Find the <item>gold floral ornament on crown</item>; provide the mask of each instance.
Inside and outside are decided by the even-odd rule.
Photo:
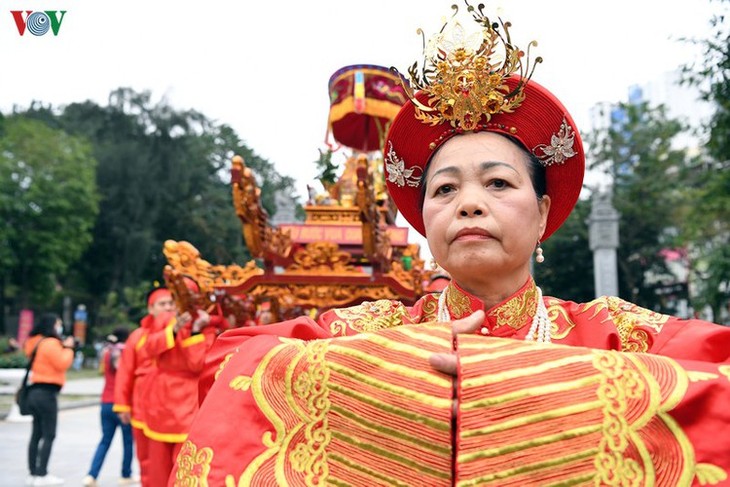
[[[433,126],[448,121],[452,127],[466,131],[476,129],[483,115],[488,123],[493,114],[513,112],[524,100],[524,87],[531,77],[535,66],[530,69],[529,48],[538,44],[534,40],[529,43],[527,54],[512,44],[509,30],[511,23],[498,18],[498,22],[492,22],[484,12],[484,3],[475,7],[464,1],[474,21],[480,26],[480,30],[469,35],[458,21],[454,20],[459,10],[458,5],[451,5],[454,12],[451,19],[444,24],[441,30],[426,43],[424,32],[419,28],[417,32],[424,37],[424,58],[423,67],[419,75],[417,61],[408,70],[411,84],[416,90],[403,83],[407,95],[416,108],[416,118]],[[511,90],[505,81],[516,72],[521,78],[517,86]],[[429,107],[416,99],[414,90],[427,92]],[[542,58],[537,56],[535,63],[542,63]]]

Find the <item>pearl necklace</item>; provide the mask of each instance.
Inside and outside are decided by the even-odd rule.
[[[537,294],[537,309],[531,325],[526,337],[524,341],[536,341],[540,343],[551,343],[551,323],[549,319],[547,309],[544,303],[541,288],[536,286]],[[448,288],[446,286],[439,297],[437,315],[439,322],[451,322],[450,314],[446,305],[446,296]],[[481,333],[484,335],[490,334],[488,328],[482,326]]]

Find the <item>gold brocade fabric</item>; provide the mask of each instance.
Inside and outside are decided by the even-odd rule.
[[[218,415],[199,415],[202,427],[193,429],[178,458],[175,486],[271,486],[459,486],[606,485],[659,486],[725,485],[730,467],[716,432],[723,436],[730,418],[725,409],[730,369],[727,365],[693,364],[693,370],[667,357],[462,334],[455,340],[460,369],[456,378],[436,372],[428,361],[432,354],[453,351],[454,339],[449,325],[429,323],[397,327],[353,336],[308,341],[271,337],[265,352],[244,375],[227,356],[218,385],[223,394],[206,398],[203,408],[217,402],[216,412],[228,411],[223,426]],[[243,444],[254,450],[243,464],[234,445],[238,436],[249,436]],[[700,419],[705,413],[711,421],[705,427]],[[702,392],[715,395],[702,402]]]
[[[666,358],[644,354],[623,354],[615,352],[513,341],[495,341],[485,347],[485,341],[468,336],[459,336],[462,373],[457,485],[643,485],[690,485],[696,471],[713,470],[713,465],[696,465],[691,442],[668,413],[680,402],[688,388],[689,376],[675,361]]]
[[[297,320],[274,335],[256,335],[224,344],[214,369],[216,380],[202,407],[178,460],[175,485],[240,487],[252,485],[351,486],[588,485],[657,486],[730,485],[730,471],[727,397],[730,392],[729,333],[725,327],[662,315],[610,296],[582,304],[545,297],[554,343],[523,342],[527,320],[536,302],[535,284],[530,278],[520,290],[486,313],[491,335],[460,335],[455,341],[448,324],[435,323],[439,294],[426,295],[411,308],[394,301],[382,300],[327,312],[319,322]],[[453,377],[436,372],[428,361],[433,353],[451,352],[455,347],[460,364],[454,392]],[[479,308],[480,301],[457,287],[447,301],[452,318],[460,318]]]
[[[421,485],[450,485],[452,452],[451,445],[451,412],[453,388],[451,379],[433,371],[427,362],[431,353],[451,350],[452,341],[450,328],[424,325],[395,328],[376,334],[331,340],[304,342],[287,340],[270,351],[253,374],[250,386],[260,408],[274,427],[276,433],[261,439],[269,447],[234,482],[238,485],[270,485],[274,478],[279,485],[411,485],[414,478]]]
[[[332,310],[337,319],[332,320],[329,325],[330,332],[335,336],[348,336],[348,328],[358,333],[377,331],[409,323],[407,309],[401,303],[390,300],[378,300],[371,302],[366,302],[352,307]]]

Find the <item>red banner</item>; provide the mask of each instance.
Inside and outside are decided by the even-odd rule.
[[[289,231],[293,242],[300,243],[307,243],[324,241],[336,243],[342,245],[362,245],[362,227],[359,225],[295,225],[280,225],[280,228],[285,231]],[[386,231],[390,238],[391,245],[398,246],[407,246],[408,228],[402,227],[388,226]]]
[[[28,309],[24,309],[20,311],[18,326],[17,339],[21,347],[22,347],[25,341],[28,337],[33,327],[33,311]]]

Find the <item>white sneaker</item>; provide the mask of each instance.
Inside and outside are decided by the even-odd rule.
[[[90,475],[86,475],[82,480],[82,485],[85,487],[96,487],[99,485],[94,477]]]
[[[65,480],[59,477],[49,474],[43,476],[37,476],[34,481],[33,486],[48,486],[63,485],[65,482]]]
[[[132,485],[137,484],[141,481],[139,476],[133,476],[131,477],[121,477],[119,480],[119,485],[125,486],[128,485]]]
[[[36,478],[36,476],[30,475],[29,474],[26,478],[25,483],[26,486],[33,486]]]

